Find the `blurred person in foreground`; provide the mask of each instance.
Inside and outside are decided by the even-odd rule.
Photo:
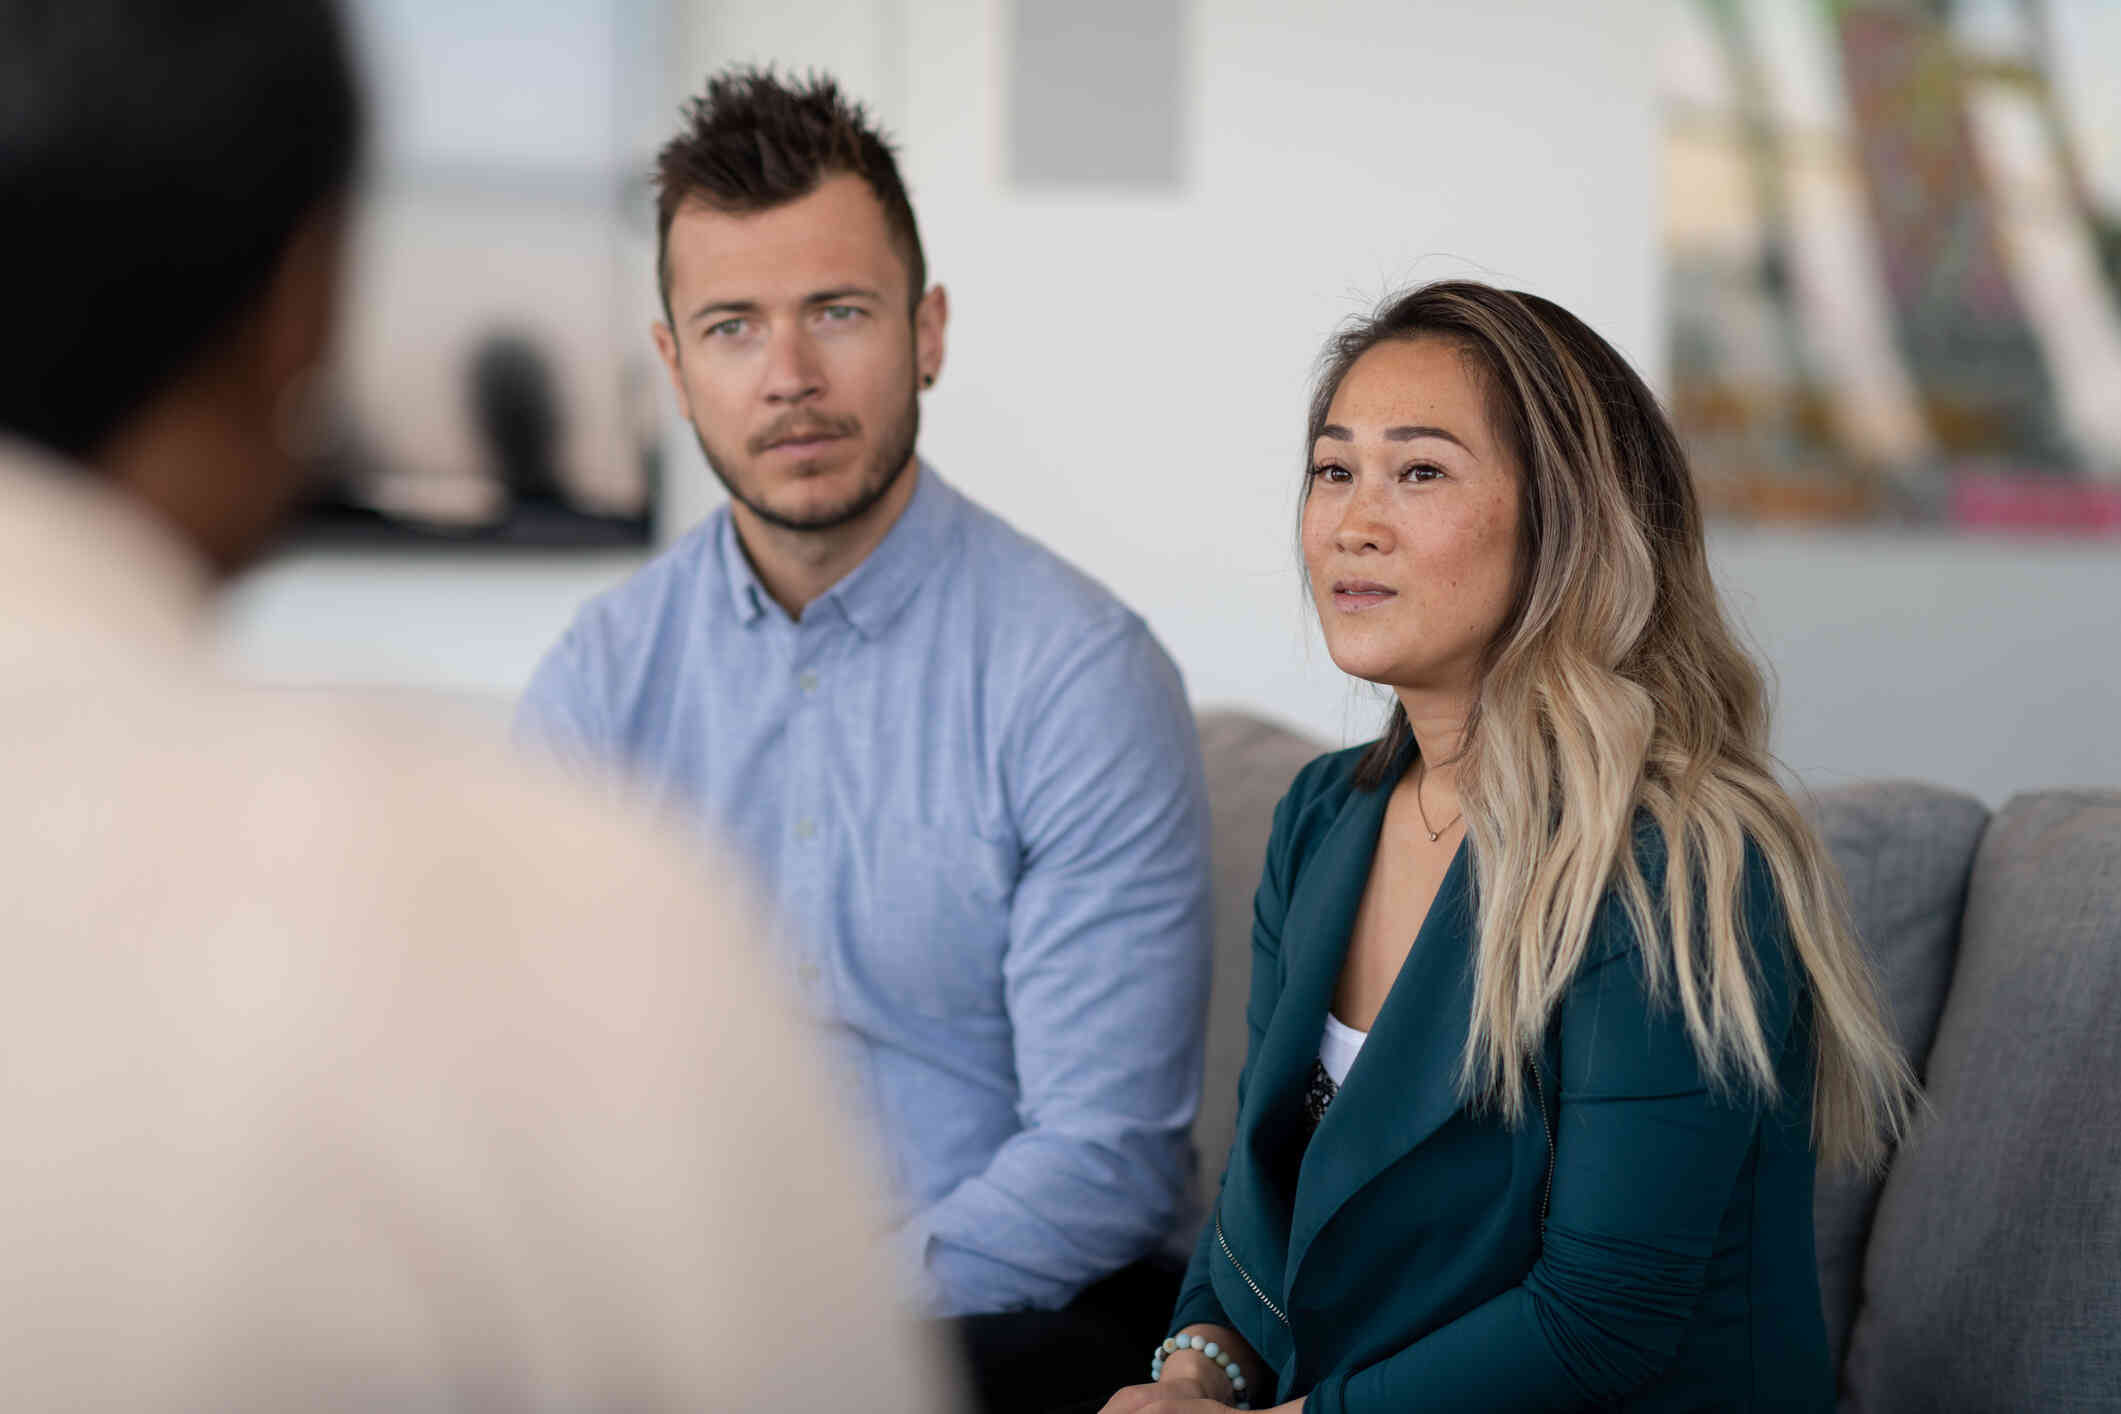
[[[1519,1410],[1831,1410],[1835,1396],[1813,1247],[1813,1179],[1819,1157],[1871,1165],[1903,1130],[1913,1085],[1842,905],[1826,847],[1772,773],[1763,678],[1730,632],[1709,573],[1701,519],[1684,455],[1654,397],[1611,345],[1551,301],[1468,282],[1445,282],[1393,299],[1333,341],[1310,408],[1301,526],[1304,571],[1335,663],[1397,696],[1385,736],[1308,765],[1278,807],[1255,907],[1249,1046],[1227,1176],[1148,1382],[1114,1396],[1108,1414],[1249,1407],[1322,1414]]]
[[[292,421],[327,358],[356,158],[359,108],[336,14],[317,0],[9,0],[0,7],[0,531],[0,942],[0,1125],[11,1154],[0,1182],[0,1406],[13,1410],[665,1410],[949,1407],[935,1364],[893,1302],[874,1248],[882,1214],[865,1205],[816,1068],[751,949],[758,915],[723,867],[505,764],[499,754],[346,706],[268,700],[217,677],[205,644],[211,590],[261,550],[295,486]]]
[[[566,756],[621,763],[659,795],[739,840],[794,928],[781,949],[808,1008],[833,1039],[898,1178],[895,1244],[900,1281],[963,1340],[987,1405],[1016,1411],[1108,1390],[1167,1312],[1177,1273],[1147,1260],[1178,1222],[1190,1180],[1209,958],[1207,815],[1198,743],[1178,672],[1140,619],[1110,593],[955,490],[915,452],[922,398],[943,367],[946,293],[929,285],[913,211],[888,145],[828,79],[795,84],[745,68],[715,76],[659,159],[660,275],[667,319],[653,333],[673,386],[729,502],[638,575],[587,606],[538,670],[519,711],[523,733]]]

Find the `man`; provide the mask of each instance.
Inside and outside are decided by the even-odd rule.
[[[793,85],[748,68],[715,77],[659,160],[660,271],[666,318],[653,333],[679,401],[730,501],[638,575],[587,607],[537,671],[520,711],[524,730],[570,755],[615,760],[743,845],[792,924],[787,969],[835,1038],[898,1181],[903,1279],[939,1317],[961,1317],[990,1402],[1013,1407],[1138,1366],[1169,1308],[1169,1278],[1143,1262],[1176,1221],[1190,1174],[1209,960],[1206,815],[1198,746],[1177,672],[1142,623],[1106,591],[959,494],[915,454],[921,397],[943,367],[947,296],[927,279],[915,218],[888,146],[828,79]],[[1035,1359],[1036,1389],[1014,1390],[1011,1368]]]
[[[948,1400],[910,1322],[894,1314],[870,1210],[813,1062],[745,940],[755,913],[722,866],[534,780],[486,749],[350,707],[264,700],[217,677],[203,643],[210,589],[258,553],[297,479],[283,444],[329,345],[359,124],[339,23],[319,0],[13,0],[0,7],[0,306],[0,770],[8,805],[0,815],[0,1133],[0,1403],[11,1409],[179,1410],[820,1409],[845,1404],[923,1414]]]

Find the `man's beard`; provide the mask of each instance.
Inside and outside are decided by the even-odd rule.
[[[886,497],[912,460],[918,436],[920,410],[917,394],[909,393],[904,412],[894,420],[870,461],[866,474],[848,502],[802,517],[775,510],[743,489],[695,423],[695,435],[707,464],[732,498],[765,523],[783,530],[801,533],[816,533],[839,529],[864,518]],[[848,417],[846,435],[858,434],[860,426],[858,421]]]

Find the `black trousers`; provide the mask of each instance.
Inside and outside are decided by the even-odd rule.
[[[1172,1266],[1146,1258],[1090,1286],[1064,1309],[975,1315],[943,1321],[945,1340],[961,1350],[971,1377],[977,1412],[989,1414],[1094,1414],[1117,1389],[1146,1381],[1152,1348],[1165,1336],[1183,1272]]]

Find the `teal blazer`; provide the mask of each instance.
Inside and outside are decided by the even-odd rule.
[[[1355,1064],[1307,1144],[1302,1099],[1375,852],[1390,789],[1353,789],[1359,747],[1313,761],[1278,806],[1255,908],[1248,1055],[1240,1080],[1238,1128],[1221,1189],[1187,1273],[1172,1327],[1212,1321],[1240,1332],[1278,1376],[1277,1402],[1307,1395],[1307,1414],[1616,1408],[1634,1411],[1832,1409],[1834,1393],[1813,1253],[1810,1011],[1787,953],[1787,926],[1763,864],[1749,859],[1745,904],[1764,1031],[1779,1055],[1780,1098],[1772,1107],[1709,1086],[1675,1006],[1649,1003],[1633,930],[1616,897],[1601,909],[1588,953],[1527,1072],[1537,1104],[1517,1128],[1467,1103],[1456,1085],[1470,1018],[1473,926],[1466,845],[1461,847]],[[1652,893],[1662,887],[1662,848],[1653,831],[1637,834]]]

